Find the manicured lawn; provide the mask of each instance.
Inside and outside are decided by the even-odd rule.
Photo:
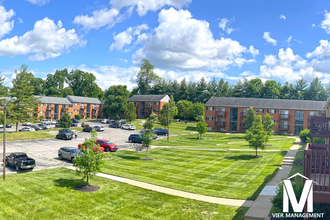
[[[70,127],[69,129],[72,130],[81,131],[84,129],[81,127]],[[53,128],[45,130],[46,131],[58,131],[64,128]]]
[[[295,157],[295,163],[297,164],[294,164],[290,172],[289,176],[291,176],[297,173],[299,173],[303,174],[303,165],[304,155],[304,151],[298,151]]]
[[[231,219],[242,220],[248,208],[239,208],[197,201],[169,195],[147,190],[119,182],[109,180],[99,177],[92,179],[91,183],[100,186],[100,190],[92,193],[80,192],[73,189],[73,187],[82,183],[80,177],[76,176],[74,171],[63,168],[58,168],[21,174],[9,175],[6,177],[6,181],[0,181],[0,219],[13,219],[17,220],[34,219],[110,219],[118,220],[127,219],[148,219],[152,220],[173,219],[222,219],[227,220]]]
[[[266,184],[274,173],[275,170],[280,167],[282,159],[286,152],[259,152],[264,157],[256,159],[250,158],[255,152],[240,152],[232,151],[228,152],[218,151],[202,151],[184,150],[164,148],[157,148],[149,151],[149,157],[153,158],[153,161],[141,161],[140,158],[145,158],[145,152],[119,151],[115,153],[111,153],[110,157],[102,171],[106,173],[120,176],[171,188],[199,194],[228,198],[241,199],[255,199],[258,194],[262,189],[262,185]]]
[[[183,135],[176,136],[174,137],[170,137],[169,143],[166,138],[157,140],[152,142],[152,145],[163,146],[175,146],[193,148],[198,148],[221,149],[251,149],[248,145],[244,138],[244,134],[230,134],[230,135],[218,133],[219,134],[204,134],[202,140],[197,140],[197,134]],[[273,150],[286,150],[290,148],[294,143],[295,139],[291,138],[286,138],[282,136],[279,139],[278,136],[274,136],[270,139],[277,139],[275,140],[271,140],[266,144],[271,146],[266,146],[266,149]],[[216,145],[220,143],[222,145]],[[226,144],[231,143],[233,144]]]
[[[42,131],[36,131],[34,132],[18,132],[6,133],[6,141],[26,140],[41,139],[49,138],[53,138],[56,136]],[[3,139],[3,134],[1,134],[0,137],[0,141],[4,140]]]

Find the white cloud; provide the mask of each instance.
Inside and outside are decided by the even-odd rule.
[[[289,36],[287,40],[287,44],[288,42],[289,44],[292,39],[292,36]]]
[[[229,20],[226,18],[222,18],[219,24],[219,27],[228,34],[233,33],[231,32],[235,31],[235,29],[230,27],[228,27],[229,23],[231,23],[231,20]]]
[[[191,3],[193,1],[191,0],[111,0],[110,3],[113,7],[119,9],[119,10],[125,7],[133,6],[136,7],[139,16],[144,16],[149,11],[156,11],[164,7],[165,6],[174,7],[178,9],[179,9]]]
[[[264,32],[263,37],[265,41],[266,39],[266,42],[270,43],[274,46],[276,46],[277,42],[278,41],[270,37],[270,32]]]
[[[66,50],[76,45],[79,46],[84,46],[86,43],[86,41],[81,39],[76,33],[74,29],[66,31],[63,27],[61,20],[56,25],[54,21],[47,18],[42,19],[44,20],[40,20],[35,23],[33,30],[27,32],[21,36],[15,36],[11,38],[4,39],[0,41],[0,56],[8,56],[13,57],[19,55],[25,55],[29,54],[29,60],[43,60],[56,57],[62,54]]]
[[[50,0],[25,0],[33,4],[42,5],[44,5],[50,2]]]
[[[111,51],[115,49],[118,50],[122,50],[125,45],[129,45],[133,42],[132,41],[136,35],[140,35],[142,30],[147,30],[149,29],[148,25],[144,24],[134,27],[130,27],[126,30],[114,36],[114,41],[111,45],[109,49]]]
[[[252,55],[254,57],[259,54],[259,50],[254,48],[252,45],[250,45],[249,50],[249,51]]]
[[[209,23],[202,20],[193,19],[191,13],[187,10],[176,10],[171,8],[167,10],[163,9],[158,16],[159,26],[154,29],[154,34],[144,35],[144,39],[142,42],[143,47],[136,52],[133,56],[133,62],[138,66],[143,58],[147,58],[156,66],[162,68],[170,68],[186,70],[209,69],[223,69],[231,65],[242,67],[243,64],[256,61],[253,59],[248,60],[243,57],[243,53],[251,53],[254,57],[259,51],[252,46],[248,49],[240,44],[240,43],[229,38],[214,39],[212,33],[209,28]]]
[[[23,23],[23,20],[22,19],[18,17],[19,22],[22,23]]]
[[[312,27],[315,27],[315,24],[313,22]]]
[[[286,20],[286,16],[282,14],[278,17],[281,19]]]
[[[327,34],[330,34],[330,12],[325,11],[324,14],[324,19],[321,23],[321,28],[325,30]]]
[[[0,39],[5,35],[9,33],[14,27],[14,21],[10,19],[15,15],[15,13],[11,8],[8,12],[3,6],[0,6]]]
[[[319,42],[320,44],[313,52],[309,53],[307,53],[306,57],[309,58],[317,57],[323,59],[329,59],[330,57],[330,42],[327,40],[320,40]]]

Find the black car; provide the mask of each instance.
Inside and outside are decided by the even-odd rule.
[[[36,165],[35,160],[31,158],[29,158],[26,154],[21,152],[16,152],[18,153],[12,153],[8,156],[6,156],[5,161],[6,166],[12,166],[16,168],[16,171],[20,171],[22,169],[33,169]]]
[[[122,124],[123,126],[123,124],[127,124],[128,123],[124,120],[119,120],[118,122]]]
[[[118,122],[114,122],[110,124],[109,127],[112,128],[121,128],[122,124],[121,126],[121,123]]]
[[[56,139],[68,140],[72,140],[73,138],[73,134],[69,133],[59,133],[56,135]]]
[[[69,129],[61,129],[60,128],[59,133],[69,133],[73,135],[75,133]]]
[[[71,119],[73,123],[79,123],[79,120],[75,119],[77,118],[72,118],[74,119]]]
[[[129,142],[134,143],[142,143],[142,138],[140,134],[131,134],[128,139]]]
[[[12,126],[9,122],[7,125],[6,123],[6,128],[12,128]]]
[[[157,128],[151,132],[155,133],[153,134],[162,135],[167,135],[168,134],[168,130],[166,129]]]
[[[85,127],[83,130],[83,132],[92,132],[90,131],[95,130],[95,128],[93,127]]]
[[[57,122],[55,125],[55,127],[60,127],[60,122]]]
[[[42,129],[40,126],[34,125],[33,125],[30,127],[35,129],[35,131],[44,130],[46,129]]]

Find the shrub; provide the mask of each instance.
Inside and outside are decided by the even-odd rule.
[[[318,137],[314,137],[313,139],[313,143],[317,143],[324,144],[325,143],[325,139],[323,138]]]
[[[283,132],[281,133],[278,134],[280,135],[287,136],[287,133]]]
[[[309,129],[304,129],[304,130],[300,132],[299,136],[302,143],[308,143],[308,138],[311,138],[310,131]]]
[[[75,118],[78,120],[81,120],[82,116],[79,114],[75,114],[74,117]]]
[[[80,125],[84,128],[85,127],[89,127],[89,124],[88,124],[84,122]]]
[[[39,117],[40,121],[41,120],[46,118],[42,115],[40,116]]]
[[[66,112],[64,113],[63,113],[59,121],[60,123],[60,127],[63,128],[70,128],[71,126],[71,122],[72,124],[71,120],[71,116]]]

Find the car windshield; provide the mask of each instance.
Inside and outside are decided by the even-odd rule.
[[[65,135],[70,136],[72,134],[70,133],[65,133]]]
[[[111,145],[113,144],[109,141],[108,141],[104,143],[107,143],[105,144]]]
[[[80,150],[76,149],[72,150],[69,151],[73,154],[76,154],[80,152]]]

